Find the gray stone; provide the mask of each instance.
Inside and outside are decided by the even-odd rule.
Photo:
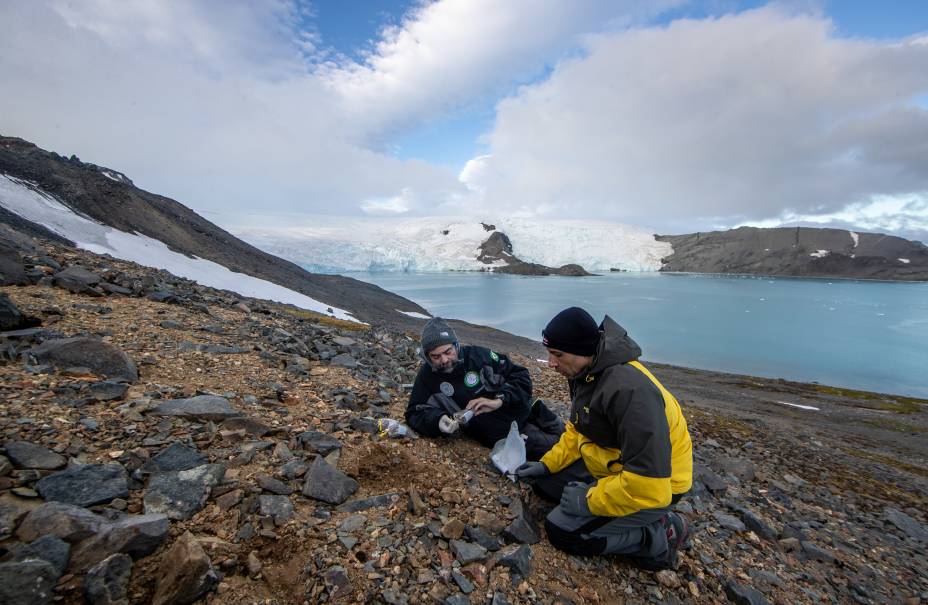
[[[16,251],[0,245],[0,286],[21,285],[27,285],[29,281],[26,275],[25,268],[20,255]],[[11,329],[2,327],[4,325],[0,319],[0,330]],[[1,300],[6,295],[0,295]]]
[[[4,540],[12,535],[23,518],[39,505],[38,500],[30,500],[19,498],[9,493],[0,493],[0,540]],[[38,535],[31,538],[35,539]]]
[[[696,477],[711,494],[717,497],[721,496],[727,491],[728,487],[727,482],[710,469],[698,463],[696,469]]]
[[[371,509],[391,506],[398,502],[404,496],[399,493],[386,493],[362,499],[346,502],[338,507],[338,510],[342,512],[359,512]]]
[[[520,545],[511,545],[504,548],[493,556],[499,564],[507,566],[515,572],[519,574],[524,578],[527,578],[531,572],[532,548],[528,545],[522,544]]]
[[[487,557],[487,550],[478,544],[473,543],[461,540],[451,540],[450,545],[452,550],[459,562],[463,565],[476,561],[482,560]]]
[[[280,432],[281,429],[269,426],[255,419],[242,416],[226,419],[220,425],[222,429],[234,431],[243,430],[248,434],[259,438],[272,433]]]
[[[267,475],[256,475],[256,481],[263,490],[282,496],[288,496],[294,492],[295,490],[281,481]]]
[[[126,554],[136,559],[150,555],[161,545],[168,533],[169,521],[164,515],[130,515],[102,527],[98,533],[76,545],[72,553],[71,570],[84,571],[113,554],[120,553]]]
[[[540,541],[540,537],[536,528],[523,515],[518,517],[508,526],[503,530],[502,535],[507,542],[514,543],[534,544]]]
[[[17,536],[24,541],[29,542],[35,541],[44,535],[52,535],[73,544],[85,539],[97,533],[106,523],[103,518],[82,507],[53,501],[44,503],[30,512],[23,520],[17,531]]]
[[[801,541],[801,547],[803,551],[808,558],[827,563],[836,563],[837,559],[834,555],[818,546],[810,541]]]
[[[340,504],[357,491],[359,485],[356,481],[330,465],[321,457],[315,459],[306,474],[302,492],[305,496],[335,505]]]
[[[185,605],[195,602],[206,593],[214,589],[219,584],[219,576],[214,570],[210,560],[203,549],[190,532],[185,532],[163,556],[155,593],[152,599],[152,605]]]
[[[351,590],[350,580],[344,567],[339,565],[335,565],[326,570],[323,574],[323,579],[331,601],[337,601]]]
[[[357,368],[359,364],[355,358],[348,354],[339,354],[330,359],[330,364],[345,367],[349,369],[353,369]]]
[[[234,409],[228,399],[219,396],[209,395],[200,395],[191,398],[170,400],[165,401],[154,408],[148,413],[159,416],[174,416],[204,420],[220,421],[242,415]]]
[[[758,516],[749,510],[743,510],[741,513],[741,518],[747,528],[754,532],[760,537],[770,542],[776,543],[778,536],[776,531]]]
[[[333,343],[339,346],[345,346],[343,347],[354,346],[358,342],[351,338],[342,336],[337,336],[332,339]]]
[[[53,535],[45,535],[28,544],[20,546],[12,550],[12,561],[23,561],[31,559],[37,559],[45,561],[52,565],[58,577],[64,574],[70,558],[70,544]]]
[[[723,457],[718,462],[720,468],[725,472],[734,476],[743,483],[745,483],[753,480],[756,474],[756,466],[750,459],[739,457]]]
[[[4,477],[8,475],[12,472],[13,468],[12,464],[6,456],[0,455],[0,477]]]
[[[208,457],[194,448],[189,447],[179,442],[174,442],[149,460],[141,467],[142,471],[152,473],[187,470],[209,463]]]
[[[470,599],[466,596],[460,593],[455,593],[444,600],[444,605],[470,605]]]
[[[510,605],[509,601],[507,600],[505,596],[502,592],[496,591],[494,593],[490,603],[490,605]]]
[[[470,540],[480,545],[489,551],[495,552],[499,550],[501,545],[498,538],[477,527],[467,526],[465,529],[467,535]]]
[[[301,459],[292,459],[282,465],[280,471],[282,475],[288,479],[292,479],[300,477],[305,474],[309,467],[307,463]]]
[[[294,508],[292,502],[287,496],[279,495],[261,495],[259,497],[260,515],[272,518],[276,526],[282,526],[291,520],[294,515]]]
[[[316,452],[324,456],[342,447],[341,441],[325,433],[317,431],[308,431],[298,435],[297,440],[305,450]]]
[[[72,292],[79,293],[83,292],[88,288],[100,283],[102,280],[100,276],[87,269],[78,265],[73,265],[57,273],[53,277],[53,285],[67,289]]]
[[[725,585],[725,593],[729,600],[737,605],[770,605],[765,596],[754,588],[744,586],[730,579]]]
[[[43,478],[37,482],[36,488],[45,500],[57,501],[84,507],[105,503],[115,498],[128,498],[128,477],[125,469],[119,464],[94,464],[70,466],[66,469]]]
[[[22,329],[38,325],[38,320],[24,315],[16,305],[4,294],[0,292],[0,332]]]
[[[216,464],[208,464],[186,470],[161,473],[152,476],[143,498],[146,514],[162,514],[173,520],[187,520],[204,507],[213,486],[220,482],[225,472],[224,466]]]
[[[722,528],[737,532],[747,531],[747,528],[745,524],[735,516],[716,511],[713,512],[713,516],[718,523]]]
[[[124,399],[129,387],[126,383],[111,381],[102,381],[92,384],[89,388],[89,396],[98,401],[112,401]]]
[[[35,469],[50,470],[64,467],[67,463],[67,458],[43,446],[25,441],[12,441],[5,444],[7,455],[16,467],[26,469]]]
[[[475,588],[474,582],[472,582],[457,569],[452,569],[452,577],[455,582],[463,593],[470,594]]]
[[[29,561],[0,563],[0,603],[7,605],[41,605],[51,602],[53,595],[53,589],[58,579],[56,572],[52,565],[45,561],[37,560],[27,560]]]
[[[340,532],[349,533],[353,533],[363,528],[367,523],[367,519],[364,515],[356,514],[348,517],[339,525],[338,530]]]
[[[910,516],[895,508],[887,508],[884,513],[884,518],[906,534],[909,537],[917,541],[924,542],[928,542],[928,530],[919,522]]]
[[[84,367],[99,375],[134,382],[138,380],[138,371],[131,359],[122,351],[113,345],[93,337],[77,337],[73,338],[49,340],[30,350],[29,354],[40,363],[48,363],[60,370],[72,367]]]
[[[132,558],[125,554],[119,553],[106,558],[90,569],[84,579],[83,591],[86,601],[91,605],[128,605],[128,596],[127,592],[132,568]]]

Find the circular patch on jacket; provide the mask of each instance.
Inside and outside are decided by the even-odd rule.
[[[464,383],[468,388],[472,388],[477,385],[479,381],[479,377],[476,371],[470,371],[465,374]]]
[[[454,386],[447,382],[442,382],[440,385],[440,391],[446,396],[450,397],[454,395]]]
[[[491,359],[495,361],[499,361],[499,357],[498,354],[492,351],[491,350],[490,355]]]

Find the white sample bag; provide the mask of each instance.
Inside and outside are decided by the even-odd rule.
[[[498,470],[503,474],[507,475],[513,481],[517,480],[514,473],[517,468],[526,462],[526,453],[525,444],[519,432],[517,423],[513,421],[509,432],[506,438],[498,441],[494,446],[490,455],[491,460]]]

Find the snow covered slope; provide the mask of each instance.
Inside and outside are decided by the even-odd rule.
[[[142,235],[127,233],[80,216],[59,201],[27,182],[0,174],[0,205],[25,219],[39,224],[77,244],[80,248],[168,271],[172,274],[194,280],[203,285],[236,292],[244,296],[272,300],[352,321],[358,321],[344,310],[337,309],[302,294],[267,281],[232,271],[220,264],[197,257],[191,257],[172,251],[161,241]]]
[[[271,229],[253,228],[234,230],[238,237],[268,252],[298,263],[312,271],[327,272],[356,271],[441,271],[486,269],[487,265],[476,261],[478,247],[492,234],[477,219],[438,217],[409,219],[320,217],[312,226]],[[486,220],[511,238],[514,255],[525,261],[555,267],[574,262],[591,271],[608,271],[611,267],[633,271],[655,271],[661,268],[660,259],[673,251],[669,244],[656,241],[651,233],[643,229],[615,223],[565,220],[552,221],[518,218]]]

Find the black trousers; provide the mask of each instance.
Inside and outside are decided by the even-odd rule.
[[[668,551],[666,516],[670,511],[670,507],[643,510],[621,517],[579,516],[566,513],[557,505],[547,516],[545,523],[546,533],[551,544],[557,548],[576,555],[626,555],[646,566],[660,562]],[[581,459],[559,472],[540,479],[532,486],[534,490],[541,498],[559,503],[562,491],[568,483],[576,481],[592,484],[595,480],[589,473]],[[675,495],[670,505],[677,502],[683,495]]]

